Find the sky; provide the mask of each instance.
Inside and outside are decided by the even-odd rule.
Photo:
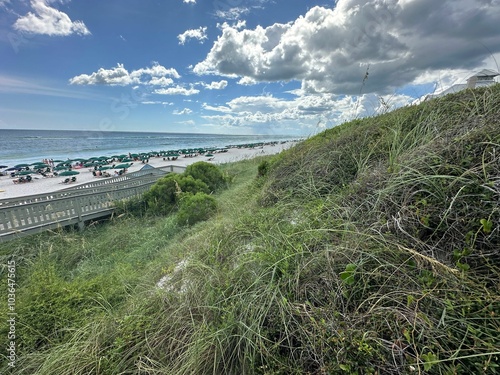
[[[413,103],[424,95],[442,90],[454,83],[463,83],[474,73],[485,68],[497,71],[500,60],[500,0],[159,0],[0,0],[0,129],[56,129],[110,131],[139,131],[230,134],[310,135],[353,119],[374,115]]]

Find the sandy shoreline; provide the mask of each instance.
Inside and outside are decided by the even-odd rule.
[[[76,169],[81,173],[76,176],[77,181],[70,184],[61,183],[66,177],[44,177],[37,174],[32,174],[32,182],[16,184],[12,181],[16,179],[9,176],[0,176],[0,200],[10,198],[46,193],[60,190],[83,183],[85,183],[96,180],[90,168]],[[150,157],[148,164],[154,167],[160,167],[170,165],[186,166],[195,162],[202,161],[208,161],[215,164],[220,164],[253,158],[257,156],[270,155],[278,153],[296,144],[293,140],[288,142],[275,144],[267,144],[263,146],[254,148],[230,148],[225,152],[221,152],[213,154],[213,158],[200,155],[193,157],[184,157],[181,155],[177,160],[173,161],[163,160],[163,157]],[[128,169],[128,173],[140,170],[145,165],[141,161],[137,161]],[[110,169],[110,173],[114,176],[114,171]]]

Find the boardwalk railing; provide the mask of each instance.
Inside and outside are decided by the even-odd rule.
[[[0,200],[0,242],[25,235],[35,233],[54,228],[77,224],[82,228],[85,221],[105,216],[111,214],[114,209],[114,202],[139,196],[149,189],[158,179],[170,172],[182,173],[185,168],[178,166],[167,166],[169,167],[147,169],[113,178],[99,180],[55,192],[10,199]]]

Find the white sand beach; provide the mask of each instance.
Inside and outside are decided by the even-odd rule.
[[[73,170],[81,172],[76,177],[76,182],[66,184],[62,182],[66,178],[60,176],[46,177],[36,174],[32,174],[32,181],[23,183],[14,183],[15,178],[8,176],[0,176],[0,199],[19,197],[39,194],[61,190],[97,179],[92,172],[92,168],[82,168]],[[216,164],[220,164],[238,161],[259,156],[276,154],[296,144],[295,140],[289,142],[274,144],[268,144],[253,148],[239,148],[235,147],[227,149],[227,152],[220,152],[213,154],[213,157],[207,157],[203,155],[188,157],[181,156],[175,161],[163,160],[163,157],[150,157],[148,164],[154,167],[160,167],[170,165],[186,166],[199,161],[206,161]],[[138,171],[146,165],[141,162],[136,160],[128,170],[127,173]],[[110,170],[111,175],[114,176],[114,171]]]

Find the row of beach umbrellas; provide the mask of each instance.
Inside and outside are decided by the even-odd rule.
[[[17,176],[22,176],[36,173],[41,170],[49,168],[57,172],[59,176],[71,176],[79,174],[81,172],[71,169],[74,162],[83,162],[88,159],[70,159],[72,160],[60,161],[53,161],[58,163],[53,168],[49,165],[42,162],[38,162],[30,164],[24,163],[18,164],[10,168],[6,165],[0,165],[0,168],[7,172],[13,172]],[[85,167],[95,167],[99,166],[96,170],[117,169],[127,169],[134,163],[123,163],[112,165],[104,165],[108,162],[103,159],[94,158],[94,162],[84,164]]]
[[[141,153],[123,154],[118,154],[110,156],[104,156],[85,158],[76,158],[64,160],[52,160],[53,166],[43,162],[37,162],[29,164],[24,163],[15,165],[9,168],[7,165],[0,165],[0,169],[7,171],[15,171],[19,174],[23,173],[28,174],[41,169],[50,168],[55,171],[65,171],[70,169],[76,162],[84,167],[94,167],[99,166],[99,170],[110,169],[127,169],[134,160],[146,160],[152,157],[158,156],[163,157],[178,157],[181,155],[203,154],[208,157],[212,157],[214,152],[223,151],[227,151],[228,146],[221,148],[186,148],[186,149],[154,151]],[[120,164],[112,166],[107,166],[113,161],[118,161]],[[70,171],[73,175],[75,171]],[[62,176],[62,172],[58,174]]]

